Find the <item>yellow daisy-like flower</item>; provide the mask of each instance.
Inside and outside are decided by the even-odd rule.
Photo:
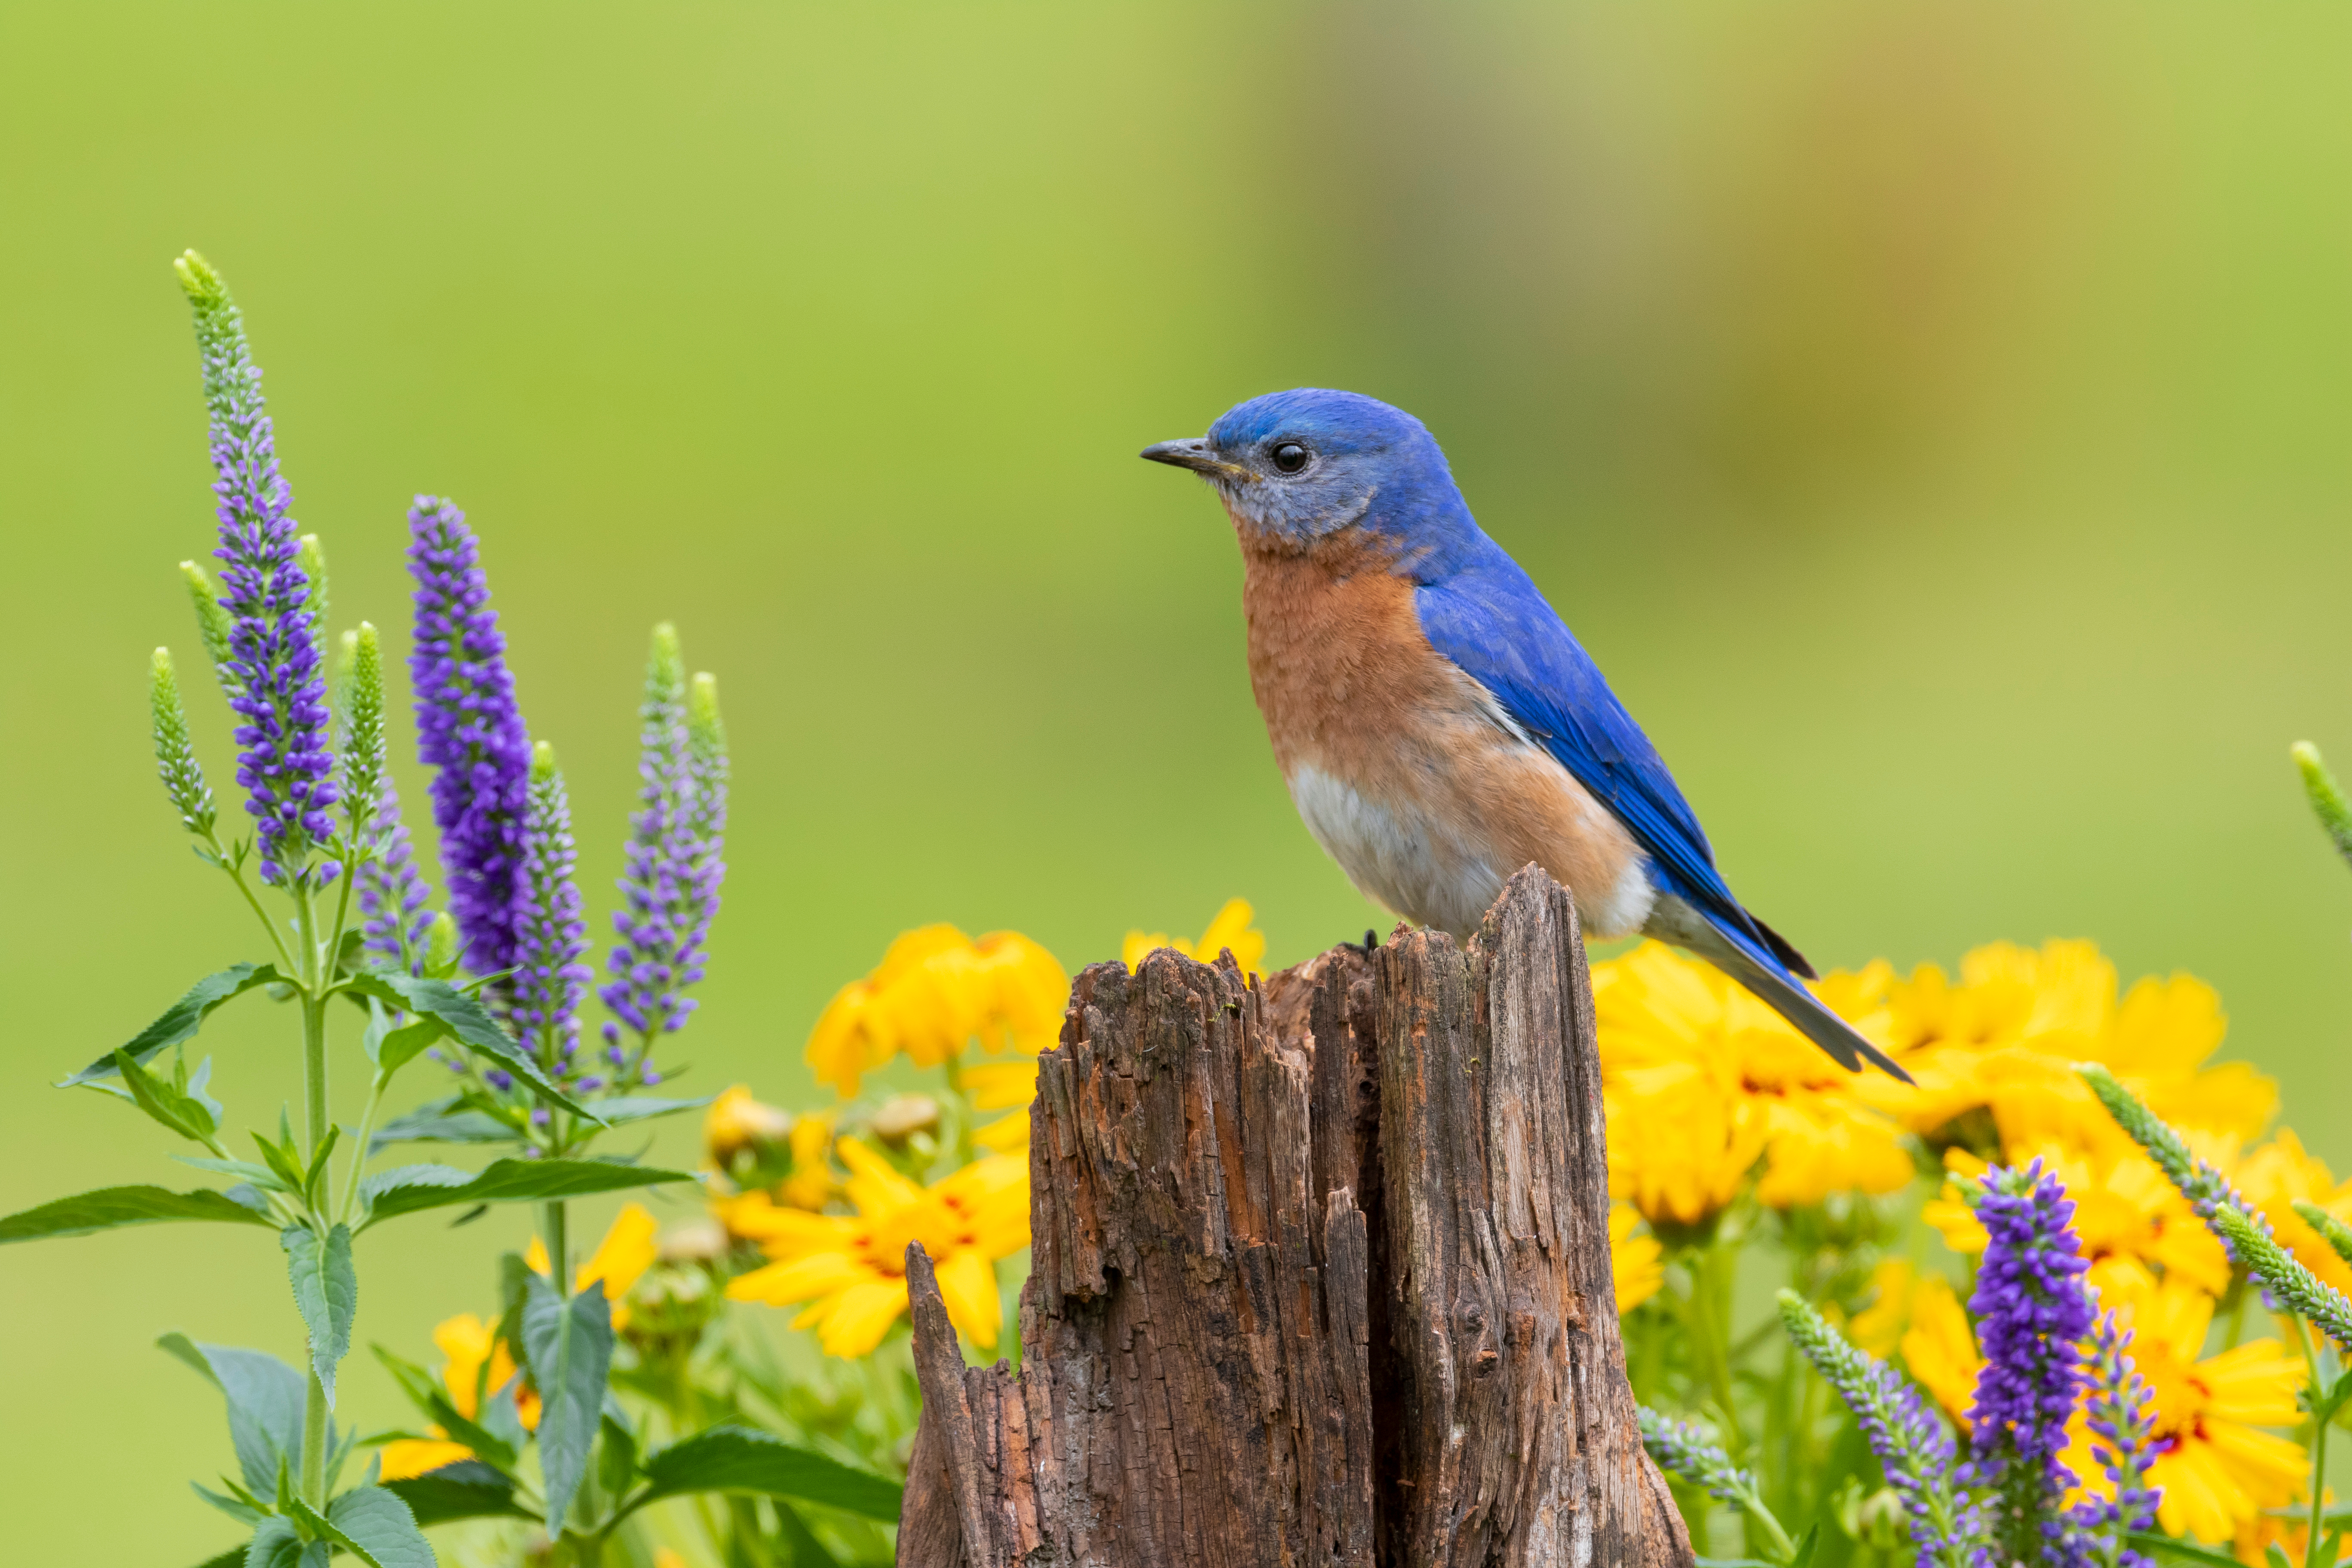
[[[818,1079],[847,1097],[856,1094],[862,1077],[903,1052],[919,1067],[938,1067],[976,1040],[987,1051],[1033,1055],[1055,1043],[1069,991],[1068,975],[1048,952],[1018,932],[994,932],[975,942],[952,926],[941,924],[909,931],[896,939],[873,973],[841,989],[819,1018],[805,1053]]]
[[[1885,1259],[1873,1273],[1874,1302],[1853,1319],[1848,1334],[1859,1347],[1885,1359],[1899,1353],[1913,1380],[1920,1384],[1965,1432],[1977,1377],[1982,1364],[1967,1316],[1950,1283],[1939,1275],[1921,1275],[1908,1259]]]
[[[1861,1091],[1911,1130],[1941,1141],[1957,1137],[1970,1112],[1986,1111],[2000,1122],[2002,1140],[2047,1138],[2052,1106],[2064,1107],[2087,1137],[2106,1137],[2114,1131],[2071,1068],[2077,1060],[2101,1061],[2157,1112],[2179,1127],[2254,1137],[2276,1110],[2276,1084],[2242,1063],[2202,1066],[2221,1044],[2227,1025],[2212,988],[2191,977],[2143,978],[2118,1000],[2116,968],[2088,942],[2053,941],[2037,950],[1997,942],[1968,953],[1956,984],[1937,966],[1925,964],[1903,980],[1884,962],[1824,980],[1820,992],[1827,1003],[1889,1050],[1917,1082],[1914,1089],[1886,1079],[1863,1079]],[[2021,1115],[2043,1119],[2032,1132],[2010,1124]]]
[[[704,1125],[704,1143],[709,1163],[724,1173],[736,1154],[746,1150],[775,1143],[788,1137],[793,1122],[790,1113],[755,1100],[748,1087],[738,1083],[722,1091],[707,1109]]]
[[[851,1174],[845,1190],[856,1215],[817,1215],[766,1204],[763,1194],[747,1194],[729,1218],[730,1226],[759,1241],[772,1262],[730,1282],[730,1298],[777,1306],[811,1303],[794,1321],[794,1327],[814,1327],[827,1353],[851,1359],[873,1350],[908,1307],[904,1257],[908,1242],[920,1241],[932,1259],[950,1319],[982,1350],[993,1349],[1001,1329],[1001,1308],[993,1263],[1029,1244],[1029,1177],[1026,1161],[989,1154],[927,1187],[906,1177],[856,1139],[842,1139],[836,1150]]]
[[[2200,1359],[2214,1306],[2210,1296],[2182,1280],[2158,1281],[2146,1269],[2126,1266],[2107,1271],[2101,1295],[2134,1332],[2128,1352],[2151,1392],[2157,1454],[2148,1469],[2148,1482],[2161,1489],[2158,1521],[2168,1534],[2229,1542],[2266,1511],[2288,1504],[2303,1489],[2307,1463],[2301,1447],[2263,1427],[2292,1426],[2301,1419],[2296,1396],[2305,1371],[2276,1339],[2257,1339]],[[2105,1493],[2111,1486],[2090,1455],[2092,1436],[2078,1415],[2065,1461],[2089,1489]]]
[[[2085,1152],[2053,1144],[2012,1151],[2004,1157],[2020,1166],[2037,1159],[2060,1180],[2076,1206],[2073,1223],[2080,1255],[2090,1262],[2089,1281],[2096,1287],[2119,1265],[2149,1266],[2210,1294],[2219,1295],[2230,1283],[2231,1265],[2219,1243],[2165,1175],[2132,1144]],[[1954,1250],[1971,1257],[1983,1252],[1987,1236],[1959,1194],[1959,1184],[1976,1182],[1987,1163],[1958,1148],[1947,1150],[1944,1161],[1952,1179],[1921,1214]]]
[[[437,1426],[427,1427],[434,1436],[421,1439],[398,1438],[385,1443],[378,1449],[379,1469],[377,1480],[383,1482],[409,1479],[473,1457],[473,1450],[466,1445],[448,1440]]]
[[[1592,970],[1613,1191],[1630,1199],[1652,1223],[1699,1224],[1727,1205],[1759,1156],[1765,1162],[1756,1187],[1759,1201],[1775,1207],[1805,1206],[1843,1190],[1885,1194],[1908,1184],[1916,1169],[1895,1122],[1856,1094],[1856,1078],[1842,1070],[1771,1009],[1718,971],[1652,941]]]
[[[1617,1309],[1621,1315],[1633,1310],[1659,1291],[1663,1283],[1662,1248],[1654,1237],[1639,1232],[1640,1215],[1630,1205],[1620,1202],[1612,1205],[1609,1226],[1612,1265]]]
[[[2352,1268],[2292,1206],[2296,1199],[2309,1202],[2341,1219],[2352,1220],[2352,1181],[2337,1184],[2326,1163],[2308,1153],[2292,1130],[2281,1129],[2272,1142],[2255,1150],[2236,1166],[2232,1177],[2242,1192],[2263,1211],[2280,1241],[2314,1272],[2340,1292],[2352,1296]]]
[[[1131,973],[1150,952],[1165,947],[1206,963],[1213,963],[1221,952],[1230,950],[1244,975],[1261,976],[1266,944],[1265,934],[1252,925],[1255,911],[1247,900],[1234,897],[1221,909],[1197,942],[1135,930],[1129,931],[1122,945],[1122,962]]]

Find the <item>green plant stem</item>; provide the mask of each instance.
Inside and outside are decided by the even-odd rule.
[[[326,994],[320,971],[324,967],[317,947],[314,907],[308,885],[297,882],[295,895],[297,936],[301,948],[296,978],[300,994],[307,1132],[310,1151],[317,1151],[330,1128],[326,1043]],[[326,1509],[329,1405],[313,1363],[308,1378],[299,1489],[305,1502],[322,1511]]]
[[[358,1128],[342,1201],[338,1211],[339,1217],[347,1225],[357,1218],[357,1196],[368,1154],[368,1144],[390,1075],[379,1070],[373,1077]]]
[[[253,889],[244,878],[241,870],[231,867],[216,838],[207,838],[223,868],[264,928],[289,977],[299,977],[301,969],[287,947],[281,934],[262,906]]]
[[[1766,1535],[1768,1551],[1777,1563],[1790,1563],[1795,1556],[1795,1545],[1773,1512],[1752,1489],[1741,1494],[1740,1505],[1750,1520],[1759,1526]]]
[[[1737,1267],[1729,1249],[1717,1240],[1702,1248],[1694,1263],[1691,1301],[1691,1327],[1694,1353],[1705,1359],[1709,1388],[1719,1408],[1720,1432],[1727,1452],[1736,1460],[1746,1452],[1746,1441],[1738,1419],[1729,1349],[1728,1303],[1730,1269]]]
[[[2313,1417],[2312,1457],[2309,1487],[2309,1507],[2305,1568],[2319,1568],[2323,1538],[2325,1468],[2328,1421],[2319,1419],[2319,1408],[2327,1392],[2322,1374],[2321,1364],[2308,1331],[2300,1317],[2282,1313],[2283,1320],[2292,1328],[2294,1340],[2305,1362]]]
[[[324,980],[331,983],[337,978],[334,971],[341,954],[356,874],[362,860],[355,832],[346,837],[334,921],[330,939],[324,950],[321,964]]]
[[[567,1217],[566,1203],[562,1200],[552,1200],[544,1204],[542,1210],[542,1237],[549,1256],[551,1281],[559,1299],[568,1298],[571,1293],[571,1272],[568,1262]]]

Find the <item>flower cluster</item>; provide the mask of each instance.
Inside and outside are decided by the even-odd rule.
[[[918,1068],[941,1067],[975,1042],[989,1054],[1013,1053],[1012,1070],[1034,1075],[1034,1057],[1058,1037],[1070,977],[1050,952],[1020,933],[1000,931],[974,941],[952,926],[940,924],[914,929],[895,939],[872,973],[842,988],[821,1015],[806,1048],[806,1059],[821,1082],[834,1087],[845,1098],[856,1095],[862,1078],[903,1054]]]
[[[588,946],[581,916],[582,899],[572,875],[576,858],[567,793],[551,745],[541,742],[535,747],[525,828],[522,872],[516,884],[516,970],[511,981],[510,1020],[518,1035],[562,1082],[571,1077],[578,1039],[577,1007],[592,972],[580,960]],[[591,1092],[604,1086],[600,1075],[580,1076],[571,1087]]]
[[[329,718],[318,618],[325,587],[304,570],[289,489],[278,466],[273,431],[236,310],[217,273],[190,251],[174,265],[194,310],[207,407],[223,565],[217,608],[226,623],[226,657],[218,666],[232,709],[238,714],[239,784],[247,791],[247,809],[257,821],[263,878],[277,882],[302,874],[310,847],[329,842],[334,827],[327,810],[338,798],[328,740]],[[320,882],[331,879],[337,868],[329,861],[317,868]]]

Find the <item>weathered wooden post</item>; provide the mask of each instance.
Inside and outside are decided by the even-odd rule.
[[[1603,1122],[1588,973],[1570,897],[1534,867],[1514,878],[1465,952],[1443,934],[1404,933],[1370,956],[1343,947],[1250,989],[1228,962],[1209,967],[1158,952],[1133,975],[1109,963],[1079,977],[1059,1048],[1043,1058],[1032,1137],[1034,1272],[1023,1294],[1021,1373],[963,1366],[928,1261],[910,1248],[908,1273],[923,1408],[900,1531],[898,1562],[920,1568],[1526,1565],[1529,1568],[1687,1568],[1692,1552],[1665,1486],[1642,1449],[1623,1367],[1609,1262]]]

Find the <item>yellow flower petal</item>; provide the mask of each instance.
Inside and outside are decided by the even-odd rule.
[[[840,1293],[819,1328],[820,1342],[828,1354],[851,1359],[871,1352],[908,1307],[908,1287],[902,1279],[858,1284]]]
[[[593,1255],[576,1269],[575,1292],[584,1291],[591,1283],[603,1280],[608,1300],[619,1301],[656,1260],[659,1251],[655,1240],[659,1224],[643,1205],[631,1201],[620,1210]]]
[[[1628,1203],[1612,1204],[1610,1215],[1611,1258],[1617,1309],[1621,1315],[1630,1312],[1656,1293],[1663,1284],[1662,1248],[1655,1237],[1636,1233],[1640,1215]]]
[[[1002,1325],[1001,1299],[994,1272],[987,1257],[975,1247],[957,1250],[938,1262],[936,1273],[940,1294],[950,1321],[984,1352],[994,1348]]]
[[[442,1439],[395,1439],[379,1447],[379,1480],[385,1482],[413,1479],[450,1464],[473,1458],[473,1450],[465,1445]]]

